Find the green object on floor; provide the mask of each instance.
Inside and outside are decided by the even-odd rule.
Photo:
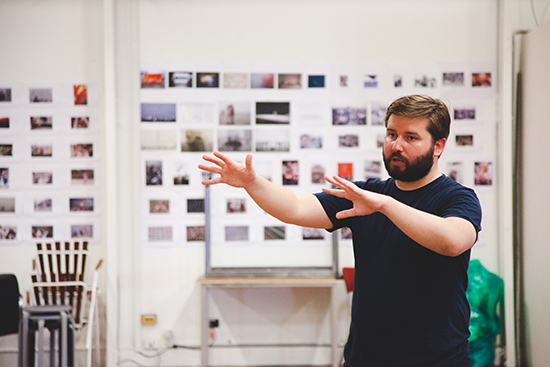
[[[471,260],[468,271],[468,286],[466,294],[469,302],[471,311],[469,328],[471,335],[469,339],[470,349],[469,354],[471,361],[471,367],[480,367],[493,366],[495,357],[495,345],[496,337],[500,332],[501,319],[497,309],[497,305],[504,300],[504,282],[499,276],[490,272],[483,266],[479,260]]]

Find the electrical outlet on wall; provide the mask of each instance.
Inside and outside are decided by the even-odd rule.
[[[157,350],[161,348],[161,343],[160,339],[156,338],[144,338],[143,341],[143,349],[150,350]]]

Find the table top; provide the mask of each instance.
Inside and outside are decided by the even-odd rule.
[[[330,277],[324,278],[203,278],[198,279],[200,284],[206,286],[225,286],[232,287],[247,286],[275,286],[286,287],[284,286],[293,287],[326,287],[335,285],[343,281],[342,279],[328,278]]]

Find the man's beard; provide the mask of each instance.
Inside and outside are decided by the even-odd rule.
[[[424,155],[410,161],[397,152],[392,153],[388,158],[383,151],[383,158],[386,169],[391,177],[397,180],[405,182],[413,182],[421,179],[427,175],[433,166],[433,155],[435,146],[432,146],[430,150]],[[403,168],[392,167],[391,160],[394,157],[399,158],[402,162]]]

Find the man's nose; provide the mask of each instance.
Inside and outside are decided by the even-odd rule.
[[[392,147],[394,151],[402,151],[403,149],[403,141],[401,137],[397,137],[394,141]]]

